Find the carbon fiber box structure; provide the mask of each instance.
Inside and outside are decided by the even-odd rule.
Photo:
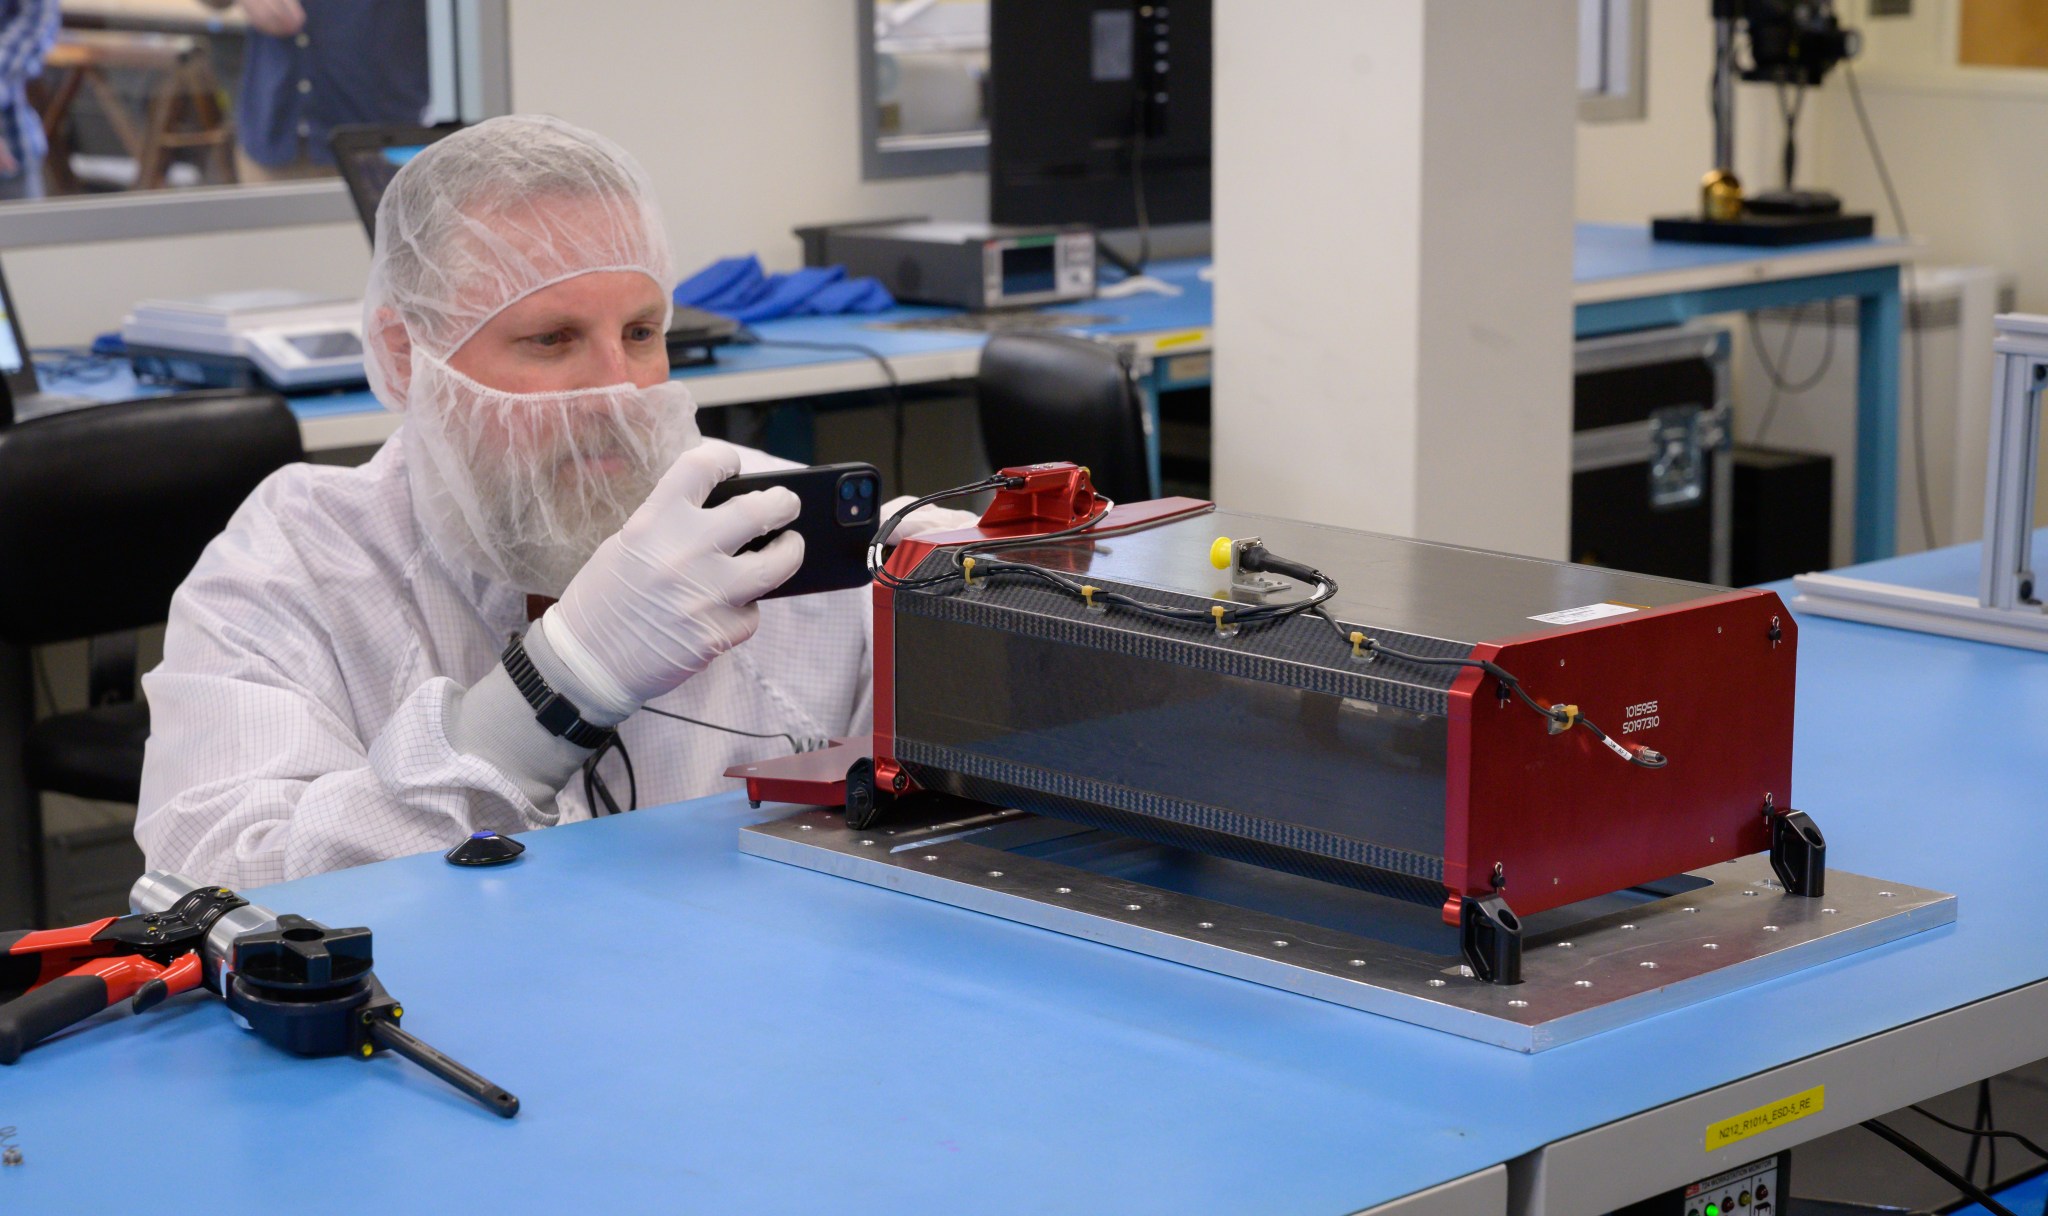
[[[1300,615],[1223,636],[1214,628],[1095,608],[1041,583],[1015,578],[877,593],[877,771],[902,772],[907,785],[1025,809],[1429,904],[1505,893],[1523,915],[1766,849],[1765,807],[1789,805],[1795,631],[1777,597],[1220,511],[1190,503],[1178,518],[1099,539],[1077,538],[1004,551],[1003,557],[1085,577],[1088,584],[1179,607],[1257,600],[1207,560],[1215,536],[1260,537],[1269,551],[1325,571],[1341,588],[1329,607],[1342,626],[1414,655],[1493,660],[1544,704],[1574,704],[1615,739],[1651,746],[1670,758],[1662,770],[1629,764],[1583,729],[1558,732],[1479,669],[1364,658],[1321,618]],[[908,555],[920,575],[943,570],[954,558],[937,548]],[[1279,602],[1305,594],[1292,583],[1270,593]]]

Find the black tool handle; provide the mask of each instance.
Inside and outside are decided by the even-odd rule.
[[[108,992],[105,980],[98,976],[67,975],[58,977],[0,1007],[0,1065],[10,1065],[16,1062],[24,1051],[64,1028],[86,1019],[108,1006]]]
[[[376,1043],[409,1059],[485,1105],[500,1117],[511,1118],[518,1113],[521,1104],[515,1096],[404,1030],[395,1022],[383,1017],[372,1017],[368,1033]]]

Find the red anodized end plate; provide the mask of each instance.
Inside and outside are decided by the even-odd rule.
[[[1524,915],[1763,851],[1770,843],[1762,812],[1767,794],[1780,807],[1790,806],[1796,630],[1790,614],[1772,592],[1738,591],[1660,609],[1649,609],[1479,646],[1472,656],[1498,662],[1541,704],[1573,704],[1617,741],[1650,747],[1668,756],[1667,767],[1652,770],[1622,761],[1585,728],[1551,735],[1544,719],[1514,699],[1501,703],[1494,678],[1467,668],[1452,689],[1446,820],[1445,883],[1451,896],[1491,894],[1496,864],[1502,869],[1509,906]]]

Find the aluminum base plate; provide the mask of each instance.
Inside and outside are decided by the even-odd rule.
[[[1393,944],[1388,938],[1326,928],[1303,920],[1114,877],[1014,849],[1082,829],[1015,811],[964,811],[958,808],[855,833],[836,811],[808,810],[741,830],[742,852],[934,900],[1526,1052],[1539,1051],[1954,921],[1954,896],[1832,870],[1824,899],[1784,895],[1761,854],[1696,871],[1694,888],[1545,930],[1532,923],[1524,943],[1523,984],[1499,987],[1473,979],[1453,955]],[[1329,889],[1330,898],[1354,899],[1357,893]]]

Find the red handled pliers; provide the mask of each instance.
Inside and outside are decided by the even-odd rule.
[[[139,1012],[203,983],[205,967],[199,947],[220,916],[248,902],[224,887],[193,890],[165,912],[111,917],[62,929],[0,932],[0,1065],[13,1064],[28,1047],[125,999]]]

